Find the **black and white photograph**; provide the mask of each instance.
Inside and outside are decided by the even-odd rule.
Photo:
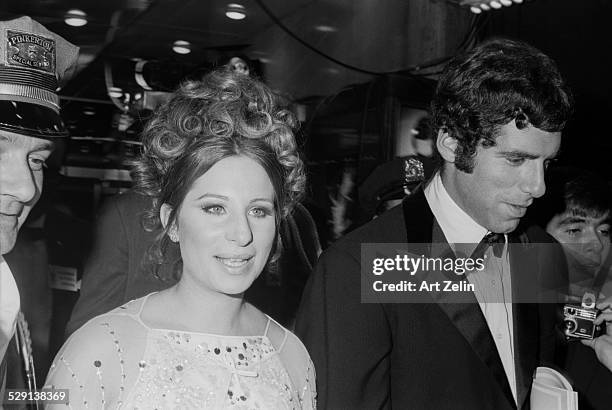
[[[89,409],[377,410],[608,410],[612,408],[612,134],[608,121],[612,116],[612,1],[596,0],[5,0],[0,3],[0,410]]]

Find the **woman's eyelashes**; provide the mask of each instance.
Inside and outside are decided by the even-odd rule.
[[[257,218],[263,218],[274,215],[274,206],[258,205],[247,209],[248,214]],[[213,215],[223,215],[228,212],[225,205],[217,204],[205,204],[201,206],[203,211],[208,214]]]
[[[275,213],[272,207],[262,206],[257,206],[250,209],[249,213],[254,216],[258,218],[262,218],[266,217],[271,216]]]
[[[201,206],[204,212],[212,215],[222,215],[226,213],[225,207],[223,205],[217,204],[212,204],[206,205],[206,204]]]

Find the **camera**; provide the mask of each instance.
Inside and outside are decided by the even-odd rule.
[[[598,309],[595,308],[595,295],[590,293],[585,293],[582,299],[581,305],[573,304],[565,304],[563,310],[564,319],[563,322],[563,329],[566,339],[571,340],[586,339],[590,340],[602,334],[602,327],[594,325],[594,322],[599,313]]]

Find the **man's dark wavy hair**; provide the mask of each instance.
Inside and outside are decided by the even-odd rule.
[[[431,106],[432,132],[437,133],[442,130],[458,140],[455,165],[461,171],[472,173],[477,146],[489,147],[494,146],[500,127],[514,121],[519,130],[531,126],[547,132],[562,132],[572,112],[573,98],[553,60],[537,49],[523,42],[506,39],[492,39],[477,46],[470,51],[452,59],[445,68],[439,80]]]

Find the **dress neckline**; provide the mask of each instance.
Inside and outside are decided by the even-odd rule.
[[[142,312],[147,301],[150,296],[160,292],[156,291],[144,296],[140,301],[140,305],[137,312],[134,314],[135,318],[143,327],[149,331],[168,332],[184,333],[220,338],[246,339],[259,338],[266,339],[271,344],[272,344],[268,336],[268,332],[271,322],[273,322],[281,328],[286,333],[282,344],[283,346],[287,337],[285,328],[264,312],[262,312],[267,318],[266,326],[263,335],[226,335],[217,333],[201,332],[186,330],[162,328],[149,326],[142,318]]]

